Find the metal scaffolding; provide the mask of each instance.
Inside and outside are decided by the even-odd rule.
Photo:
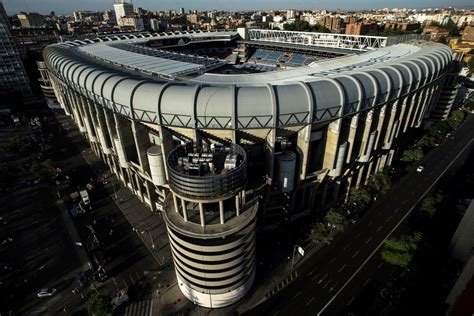
[[[364,36],[340,34],[288,31],[256,29],[248,29],[248,39],[252,41],[258,41],[280,43],[287,43],[297,45],[320,47],[358,51],[366,51],[384,47],[387,45],[387,37],[373,36]]]

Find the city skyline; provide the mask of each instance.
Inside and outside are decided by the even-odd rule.
[[[158,2],[151,0],[134,0],[133,3],[135,7],[141,7],[155,11],[174,9],[175,10],[183,6],[187,10],[210,10],[214,9],[221,10],[258,10],[281,9],[321,9],[334,10],[339,8],[346,10],[376,9],[385,8],[415,8],[413,9],[450,7],[463,8],[472,8],[472,2],[468,0],[447,1],[443,0],[421,0],[416,2],[408,1],[398,1],[396,7],[392,1],[384,0],[380,1],[364,0],[360,1],[355,4],[352,1],[346,0],[336,2],[325,0],[315,2],[304,0],[297,0],[292,2],[290,7],[288,2],[280,0],[272,1],[252,1],[246,0],[240,1],[238,5],[226,1],[218,0],[205,0],[197,2],[187,0],[173,1],[167,0]],[[53,0],[2,0],[8,14],[13,14],[21,11],[32,12],[37,12],[46,14],[53,10],[58,14],[67,15],[79,10],[110,10],[113,6],[113,0],[107,0],[98,1],[88,0],[84,0],[80,2],[69,0],[64,0],[59,3]]]

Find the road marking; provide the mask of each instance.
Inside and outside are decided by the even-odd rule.
[[[369,278],[363,283],[363,287],[364,287],[369,283],[371,279]]]
[[[352,256],[353,259],[355,256],[358,256],[356,255],[360,252],[359,251],[358,249]]]
[[[334,262],[336,258],[335,257],[331,259],[329,263],[333,263]]]
[[[436,179],[428,188],[424,193],[419,196],[417,201],[392,229],[372,252],[359,267],[344,284],[333,296],[323,307],[317,314],[317,316],[320,316],[336,298],[352,280],[360,271],[375,254],[383,245],[384,243],[389,237],[400,225],[411,213],[415,207],[426,195],[446,172],[471,144],[474,140],[474,138],[468,142],[456,156],[441,173]],[[368,283],[369,278],[365,283]]]
[[[300,296],[301,291],[300,291],[291,299],[295,299],[299,294]]]
[[[402,204],[403,207],[407,202],[407,200],[404,200],[404,202]]]
[[[314,295],[306,304],[307,307],[315,298]]]
[[[395,209],[394,213],[396,214],[399,210],[399,208]]]
[[[348,265],[344,264],[337,272],[339,273],[344,270],[344,268]]]
[[[360,232],[354,237],[357,238],[362,234]]]
[[[364,243],[367,244],[372,240],[372,237],[371,236],[368,240],[367,238],[367,241]]]
[[[383,225],[379,226],[376,231],[377,232],[378,232],[382,229]]]
[[[392,219],[392,215],[389,216],[387,221],[388,221]]]
[[[312,281],[315,281],[319,275],[320,273],[316,274],[312,279]]]
[[[326,273],[323,278],[321,278],[318,282],[318,284],[321,284],[328,275],[327,273]]]
[[[355,297],[356,296],[352,296],[352,297],[346,305],[348,306],[354,301]]]
[[[323,289],[327,287],[331,281],[330,279],[323,287]]]
[[[345,250],[349,247],[349,244],[348,244],[342,249]]]
[[[381,269],[380,268],[383,264],[383,262],[380,262],[377,267],[377,269]]]

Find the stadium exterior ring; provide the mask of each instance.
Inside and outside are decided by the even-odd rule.
[[[218,74],[209,72],[227,64],[225,60],[176,52],[172,49],[189,47],[205,51],[219,45],[228,46],[240,39],[238,32],[177,32],[158,34],[115,36],[51,45],[44,50],[44,57],[53,89],[61,106],[76,122],[80,130],[89,140],[93,149],[132,192],[154,211],[161,211],[166,224],[179,287],[186,297],[199,305],[214,308],[227,306],[240,300],[252,286],[256,271],[256,233],[259,228],[269,230],[305,217],[313,211],[347,196],[350,188],[364,184],[370,175],[389,166],[397,150],[397,141],[412,127],[418,127],[435,109],[453,53],[447,46],[424,41],[417,41],[369,50],[364,52],[321,61],[296,68],[251,74]],[[168,50],[147,47],[154,41]],[[257,214],[261,217],[264,224],[257,225]],[[173,43],[169,48],[162,43]]]

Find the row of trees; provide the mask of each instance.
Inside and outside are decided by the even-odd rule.
[[[385,194],[389,191],[391,186],[391,182],[389,176],[383,173],[377,173],[369,177],[367,184],[358,188],[352,188],[349,195],[348,201],[349,205],[351,205],[355,211],[359,212],[367,208],[373,200],[380,196]]]
[[[414,147],[406,150],[402,154],[401,161],[406,162],[412,162],[421,160],[426,152],[437,146],[438,144],[442,142],[446,135],[456,129],[463,121],[466,115],[466,113],[461,110],[454,110],[451,114],[447,120],[441,121],[434,123],[431,127],[420,140],[416,143]]]
[[[287,23],[283,25],[285,31],[302,31],[313,32],[326,33],[330,33],[330,30],[324,26],[316,24],[317,25],[311,25],[306,21],[301,20],[297,20],[293,23]]]
[[[324,218],[322,222],[314,223],[313,224],[310,231],[310,237],[312,241],[316,244],[329,244],[333,239],[336,234],[344,231],[347,224],[347,220],[344,215],[331,209]]]

